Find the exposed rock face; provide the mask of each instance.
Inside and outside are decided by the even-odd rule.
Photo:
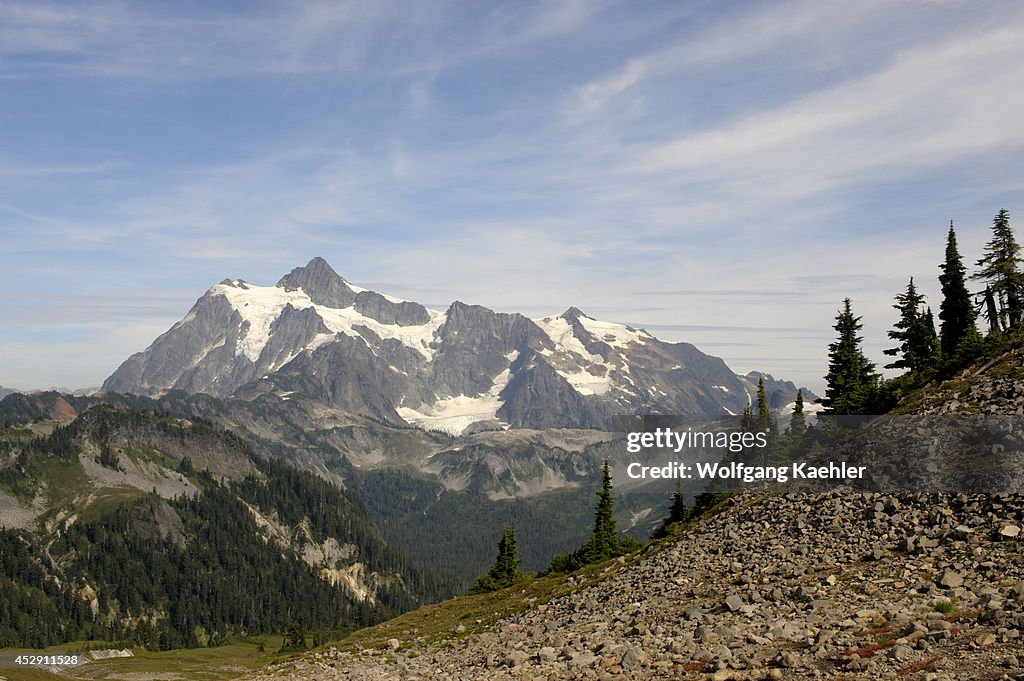
[[[338,309],[350,307],[355,301],[356,293],[341,276],[337,274],[323,258],[315,257],[306,266],[295,268],[276,283],[278,287],[303,290],[315,304]]]
[[[765,388],[769,408],[773,410],[781,409],[795,400],[798,388],[794,383],[774,378],[771,374],[755,371],[751,371],[739,377],[746,387],[750,394],[756,396],[759,379],[764,378]],[[805,389],[804,394],[804,400],[808,403],[812,402],[815,397]]]
[[[154,341],[148,349],[129,358],[103,385],[105,391],[154,395],[172,389],[223,397],[251,398],[265,393],[312,398],[356,414],[458,434],[470,428],[559,427],[609,428],[615,414],[647,412],[714,418],[739,413],[749,402],[749,387],[719,359],[706,355],[687,343],[666,343],[641,330],[592,319],[574,307],[559,316],[534,320],[456,301],[444,312],[362,289],[347,282],[319,257],[294,270],[273,286],[255,286],[241,280],[224,280],[199,299],[187,316]]]
[[[608,580],[538,606],[484,628],[455,629],[451,639],[428,647],[412,632],[390,625],[388,635],[400,643],[354,654],[329,651],[261,672],[250,679],[581,679],[855,679],[914,678],[938,680],[1017,679],[1024,675],[1021,637],[1024,632],[1024,563],[1015,558],[1018,544],[999,537],[1002,524],[1024,520],[1024,498],[854,495],[833,493],[759,498],[735,497],[726,511],[706,521],[678,541],[632,565],[612,564]]]
[[[294,357],[295,348],[306,347],[320,334],[332,334],[313,308],[297,309],[288,304],[272,324],[268,341],[260,354],[257,365],[270,367],[283,366]]]
[[[401,420],[388,396],[402,393],[411,389],[409,380],[391,367],[384,358],[378,356],[360,339],[339,335],[336,340],[314,351],[302,353],[265,383],[284,394],[297,393],[316,399],[344,411],[355,413],[369,413],[397,423]],[[377,390],[367,390],[365,386],[376,386]]]
[[[432,368],[433,383],[453,394],[475,395],[487,391],[494,384],[494,377],[510,366],[509,356],[531,345],[551,344],[528,318],[518,314],[497,313],[479,305],[469,305],[456,301],[448,308],[445,324],[437,331],[440,343]]]
[[[416,326],[428,323],[429,319],[429,314],[426,308],[417,303],[407,301],[393,302],[389,300],[382,295],[371,291],[362,291],[356,295],[354,302],[354,309],[364,315],[377,320],[385,324],[395,324],[401,326]]]
[[[539,429],[572,427],[577,428],[600,428],[612,415],[602,402],[592,396],[583,396],[572,390],[568,382],[547,363],[538,360],[533,352],[520,356],[515,368],[514,377],[503,392],[507,399],[497,414],[513,426],[527,426]]]
[[[132,355],[102,384],[105,391],[154,394],[172,386],[193,392],[204,392],[222,397],[225,389],[253,380],[257,371],[252,362],[236,353],[238,339],[246,329],[243,325],[247,323],[224,296],[212,296],[208,294],[201,297],[185,318],[155,340],[146,351]]]

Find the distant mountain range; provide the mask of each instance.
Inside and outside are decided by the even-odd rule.
[[[156,396],[170,389],[248,399],[267,393],[286,399],[297,394],[351,414],[455,434],[511,428],[609,428],[615,414],[658,413],[714,418],[739,414],[750,401],[757,382],[756,375],[738,376],[719,358],[705,354],[689,343],[666,343],[643,330],[595,319],[572,307],[560,315],[536,319],[456,302],[443,312],[355,286],[336,273],[323,258],[293,270],[273,286],[260,286],[229,278],[210,288],[184,317],[142,352],[131,356],[103,384],[104,391]],[[779,407],[792,400],[797,387],[767,376]]]

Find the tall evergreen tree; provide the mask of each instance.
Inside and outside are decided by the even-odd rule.
[[[614,503],[609,462],[605,460],[602,467],[602,481],[601,490],[597,492],[598,502],[595,507],[594,529],[588,541],[576,551],[561,553],[554,556],[546,572],[570,572],[585,565],[604,561],[629,552],[639,547],[638,543],[629,535],[619,537],[613,513]]]
[[[741,420],[741,432],[751,432],[754,428],[754,421],[751,404],[749,404],[744,408]]]
[[[514,525],[504,528],[502,536],[498,544],[498,554],[494,563],[487,575],[478,577],[475,591],[479,592],[492,591],[510,586],[523,579],[524,575],[518,569],[521,562],[518,556],[516,537],[516,529]]]
[[[935,320],[931,307],[927,307],[925,313],[921,319],[922,328],[921,335],[921,344],[926,360],[926,368],[937,366],[942,357],[939,337],[936,331]]]
[[[744,457],[747,463],[752,463],[759,454],[763,465],[768,457],[775,456],[778,452],[778,433],[777,424],[771,413],[766,393],[764,379],[762,375],[759,379],[757,394],[758,412],[756,430],[767,433],[768,443],[767,448],[751,448]]]
[[[893,307],[900,312],[900,318],[896,323],[894,329],[888,332],[889,338],[900,341],[900,346],[882,351],[887,355],[900,357],[895,361],[889,364],[884,368],[905,369],[911,372],[920,372],[933,366],[935,358],[935,339],[934,321],[930,311],[922,312],[920,308],[924,300],[924,296],[918,292],[911,276],[905,293],[896,296],[896,303]]]
[[[767,400],[764,378],[762,375],[759,379],[757,392],[758,412],[758,430],[765,431],[769,431],[771,424],[771,415]]]
[[[798,390],[793,411],[791,416],[789,428],[789,433],[791,437],[795,442],[799,442],[803,437],[806,431],[806,421],[804,411],[804,404],[802,390]]]
[[[602,484],[601,489],[598,493],[598,502],[595,508],[595,515],[594,528],[590,539],[581,550],[582,556],[586,563],[592,563],[606,560],[616,555],[619,547],[619,540],[613,513],[614,509],[614,503],[609,462],[605,460],[602,467]]]
[[[847,298],[843,302],[843,307],[836,316],[836,323],[833,328],[839,333],[837,340],[829,345],[829,370],[826,376],[826,386],[825,397],[819,401],[826,409],[824,413],[837,415],[864,414],[870,409],[874,395],[878,386],[878,375],[875,371],[875,365],[867,359],[861,348],[862,337],[856,334],[862,327],[859,317],[853,316],[851,299]]]
[[[953,358],[962,342],[974,327],[976,312],[971,296],[966,285],[966,270],[959,252],[952,220],[948,231],[945,255],[945,261],[939,266],[941,271],[939,278],[943,298],[939,309],[941,348],[942,354],[947,358]]]
[[[681,482],[677,480],[676,486],[670,500],[669,513],[667,517],[663,520],[661,525],[652,532],[652,537],[657,539],[667,536],[669,526],[687,519],[689,516],[689,509],[686,505],[684,496],[682,492]]]
[[[1017,265],[1024,261],[1020,256],[1020,247],[1016,241],[1009,223],[1009,212],[1002,208],[993,221],[993,236],[985,248],[986,255],[976,262],[980,269],[971,278],[986,281],[998,305],[1000,327],[1004,331],[1019,325],[1024,317],[1024,276]]]

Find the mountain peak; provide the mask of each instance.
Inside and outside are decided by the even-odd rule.
[[[326,260],[319,256],[313,258],[303,267],[296,268],[279,280],[276,286],[295,289],[302,288],[314,303],[334,308],[345,308],[351,306],[355,299],[356,292],[348,284],[329,264]]]
[[[294,268],[291,272],[280,279],[277,285],[279,286],[286,285],[289,280],[301,278],[308,280],[319,279],[337,281],[347,284],[346,280],[334,270],[328,262],[320,256],[314,257],[304,266]]]
[[[210,289],[186,316],[145,351],[131,357],[104,384],[106,390],[152,394],[174,388],[221,397],[252,396],[263,390],[300,395],[346,411],[383,420],[466,428],[479,421],[501,421],[511,428],[595,427],[607,422],[608,416],[631,409],[716,417],[741,411],[748,403],[749,389],[720,359],[706,355],[688,344],[668,343],[623,324],[598,320],[571,306],[558,316],[535,319],[454,301],[445,313],[349,284],[319,256],[281,278],[276,286],[256,286],[234,278]]]
[[[581,317],[593,319],[574,306],[570,306],[560,317],[571,323],[577,321]]]

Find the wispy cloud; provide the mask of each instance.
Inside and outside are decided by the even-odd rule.
[[[101,2],[82,4],[7,0],[0,5],[4,20],[0,27],[0,73],[25,76],[35,73],[71,73],[83,76],[153,80],[206,79],[228,76],[286,76],[329,74],[406,74],[438,69],[561,35],[582,27],[605,3],[576,0],[551,0],[534,5],[512,6],[491,10],[442,3],[409,3],[396,0],[348,0],[269,3],[244,14],[209,5],[200,12],[181,6],[140,3]],[[458,41],[449,41],[452,29],[465,31]]]
[[[145,291],[198,291],[228,275],[268,284],[315,254],[324,256],[355,283],[386,282],[387,292],[442,307],[457,298],[534,316],[556,313],[574,304],[595,315],[657,329],[671,339],[715,347],[731,363],[820,386],[826,346],[838,301],[851,294],[873,353],[885,346],[893,296],[911,273],[935,302],[934,271],[950,217],[963,227],[961,242],[970,259],[984,241],[991,214],[1004,205],[1012,210],[1022,189],[1024,14],[1014,3],[641,3],[548,0],[499,5],[461,2],[273,2],[230,11],[221,5],[0,0],[0,230],[5,236],[0,285],[25,304],[0,301],[9,316],[3,344],[30,353],[79,331],[107,357],[142,349],[141,329],[166,328],[194,299],[147,298]],[[70,383],[46,377],[42,359],[26,373],[0,383]],[[75,372],[73,355],[51,373]],[[0,361],[0,380],[16,368]]]
[[[794,197],[816,194],[882,169],[888,175],[904,174],[1005,145],[1020,146],[1024,137],[1010,122],[1024,114],[1024,95],[1012,85],[1024,78],[1024,33],[1019,19],[1017,25],[904,53],[887,69],[851,83],[844,83],[801,100],[750,117],[736,124],[654,145],[637,156],[637,170],[655,173],[699,171],[703,181],[712,178],[729,183],[747,196]]]

